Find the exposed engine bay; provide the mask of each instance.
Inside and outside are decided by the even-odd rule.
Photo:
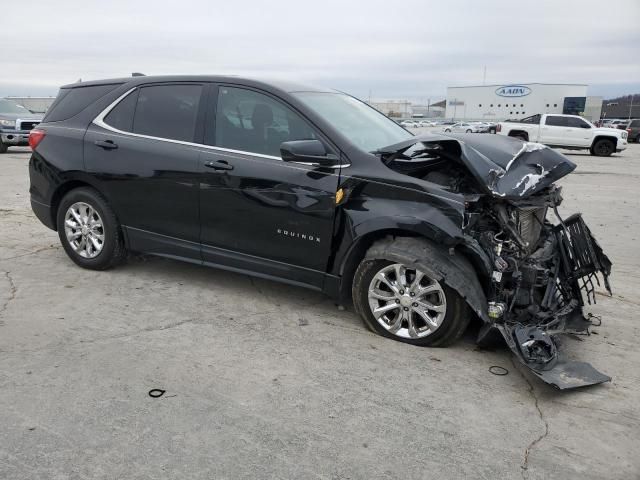
[[[388,147],[379,152],[384,163],[395,171],[436,184],[446,191],[463,195],[465,202],[465,223],[462,228],[466,246],[481,252],[486,257],[488,278],[481,279],[487,303],[479,315],[484,322],[479,339],[481,343],[498,331],[518,359],[544,381],[562,389],[591,385],[611,380],[587,363],[568,361],[560,353],[557,335],[562,333],[587,334],[592,319],[583,314],[583,305],[596,303],[596,286],[602,286],[611,294],[608,278],[611,272],[611,264],[579,213],[563,219],[557,211],[562,201],[561,189],[552,183],[576,167],[569,159],[543,145],[488,135],[447,136],[434,135]]]

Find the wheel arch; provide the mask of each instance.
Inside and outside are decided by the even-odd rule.
[[[371,244],[363,257],[367,259],[385,259],[401,261],[408,251],[416,251],[415,264],[438,280],[442,280],[462,297],[477,317],[486,323],[490,322],[488,316],[486,295],[481,283],[479,273],[473,264],[462,251],[448,250],[445,245],[435,243],[425,237],[417,236],[412,237],[387,235]],[[420,260],[429,259],[431,263],[430,267]]]
[[[59,184],[53,193],[51,199],[51,206],[50,210],[52,223],[57,231],[57,219],[58,211],[61,201],[68,192],[82,187],[93,189],[107,201],[101,191],[93,184],[81,179],[71,179]]]
[[[508,134],[509,137],[520,137],[524,136],[527,142],[529,139],[529,135],[527,131],[523,130],[510,130]]]
[[[350,301],[351,293],[351,285],[357,268],[361,261],[365,256],[367,251],[375,242],[383,239],[388,236],[397,237],[419,237],[420,235],[414,231],[398,228],[387,227],[376,230],[370,231],[356,238],[352,243],[349,249],[340,263],[338,273],[340,278],[339,293],[340,301]]]
[[[435,238],[418,231],[399,228],[382,228],[370,231],[354,240],[351,247],[341,263],[339,273],[340,278],[339,293],[339,299],[341,303],[346,303],[351,300],[351,287],[356,270],[361,262],[373,246],[379,244],[389,244],[400,239],[414,239],[413,241],[424,243],[434,251],[438,251],[438,256],[445,269],[448,263],[452,263],[449,273],[455,272],[457,278],[451,286],[458,291],[471,307],[476,315],[487,322],[485,290],[481,281],[487,278],[488,259],[484,258],[480,250],[461,243],[457,244],[442,241],[442,238]],[[468,291],[465,293],[465,282],[460,279],[473,273],[468,282]]]
[[[595,137],[594,138],[591,145],[592,148],[598,141],[602,140],[606,140],[612,142],[614,146],[614,150],[616,148],[618,139],[617,137],[604,134],[600,134]]]

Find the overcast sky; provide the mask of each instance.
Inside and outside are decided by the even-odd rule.
[[[258,1],[254,0],[151,0],[32,0],[1,9],[0,38],[3,53],[0,65],[0,95],[55,95],[58,86],[76,81],[129,75],[135,71],[151,74],[232,74],[279,77],[341,89],[365,99],[371,95],[375,98],[443,99],[448,86],[482,84],[486,65],[486,84],[528,83],[533,82],[590,84],[589,94],[610,97],[628,93],[640,93],[640,0],[522,1],[315,0]]]

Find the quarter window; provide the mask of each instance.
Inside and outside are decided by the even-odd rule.
[[[199,104],[202,91],[202,85],[158,85],[141,88],[138,95],[132,130],[135,133],[157,137],[184,141],[193,142]]]
[[[131,132],[133,125],[133,121],[136,104],[138,96],[138,89],[128,95],[116,105],[106,117],[105,116],[104,122],[109,125],[119,130],[124,131]]]
[[[567,117],[568,125],[569,127],[578,128],[590,128],[588,124],[583,120],[579,118],[571,117]]]
[[[278,101],[266,95],[250,90],[231,87],[220,87],[219,92],[216,113],[215,132],[215,145],[220,147],[266,155],[280,157],[280,144],[285,141],[315,139],[315,134],[308,124],[296,113]]]
[[[547,116],[545,124],[551,126],[568,127],[568,117],[556,116]]]
[[[107,85],[95,85],[83,87],[75,87],[68,89],[61,89],[56,99],[47,112],[43,120],[46,122],[53,122],[66,120],[76,115],[90,105],[105,95],[117,88],[121,84],[109,84]]]

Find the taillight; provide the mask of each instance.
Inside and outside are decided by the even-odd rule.
[[[43,139],[47,133],[43,130],[37,129],[32,129],[30,132],[28,140],[29,145],[33,151],[35,149]]]
[[[628,134],[630,135],[631,133],[631,128],[628,128],[626,129]]]
[[[498,124],[496,127],[496,132],[501,132],[501,124]]]

